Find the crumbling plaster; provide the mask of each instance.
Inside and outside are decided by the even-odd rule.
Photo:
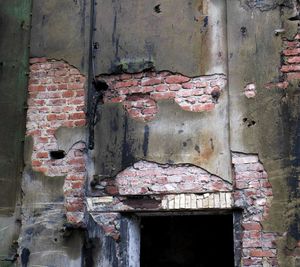
[[[100,116],[96,128],[96,150],[98,154],[92,156],[101,160],[102,156],[117,160],[117,167],[111,159],[104,167],[104,162],[96,163],[95,170],[96,174],[108,174],[114,176],[135,162],[141,159],[150,160],[161,164],[196,163],[213,173],[230,180],[228,174],[231,169],[231,159],[227,157],[223,158],[223,163],[211,161],[211,157],[207,163],[202,158],[199,162],[190,160],[187,155],[181,156],[176,152],[185,149],[184,142],[186,142],[189,152],[198,145],[193,139],[190,145],[186,140],[172,141],[168,147],[161,147],[157,144],[166,143],[170,140],[167,133],[168,140],[161,139],[160,134],[156,138],[161,142],[154,142],[152,151],[148,143],[149,132],[153,134],[153,129],[162,130],[159,125],[165,123],[164,117],[169,121],[174,122],[178,117],[185,121],[201,119],[199,132],[209,125],[213,130],[207,134],[200,144],[199,148],[206,144],[211,144],[210,136],[214,136],[213,143],[218,151],[239,151],[247,154],[252,153],[257,153],[264,167],[268,172],[273,191],[272,205],[266,220],[262,223],[264,231],[278,232],[277,245],[278,258],[280,266],[297,266],[299,253],[298,243],[299,239],[297,227],[298,213],[298,155],[297,151],[298,139],[298,123],[299,105],[297,77],[289,82],[289,86],[284,88],[277,87],[269,89],[265,88],[266,84],[282,82],[280,55],[283,50],[283,37],[292,40],[297,31],[297,22],[287,20],[295,14],[295,9],[290,6],[291,1],[260,1],[259,7],[254,1],[227,1],[227,22],[220,23],[227,26],[227,38],[222,39],[224,43],[228,44],[228,73],[226,67],[221,73],[228,74],[228,85],[229,101],[226,96],[223,102],[224,108],[217,113],[194,116],[178,110],[172,102],[164,101],[158,105],[160,112],[153,122],[153,128],[128,118],[120,104],[106,104],[98,108],[98,114],[105,116],[113,115],[113,119],[107,121]],[[50,26],[50,22],[42,17],[43,12],[48,8],[54,12],[58,7],[56,2],[48,2],[43,5],[35,1],[34,14],[38,31],[33,31],[31,55],[62,58],[75,65],[82,71],[87,72],[87,61],[88,47],[81,42],[75,42],[79,47],[68,51],[77,55],[74,59],[70,56],[65,55],[65,45],[57,49],[55,38],[51,39],[42,38],[47,35],[55,37]],[[246,98],[243,93],[244,87],[251,82],[256,84],[256,97]],[[196,124],[185,125],[183,129],[176,123],[170,125],[170,129],[178,129],[178,136],[185,127],[195,129]],[[168,69],[173,72],[179,72],[189,76],[183,71],[179,71],[171,64],[167,68],[160,69],[157,61],[153,61],[158,71]],[[68,21],[72,21],[73,8],[79,8],[78,1],[70,1],[72,8],[68,13]],[[68,37],[59,35],[63,42],[81,34],[74,34],[73,27]],[[109,129],[109,137],[113,137],[111,143],[102,133],[101,127]],[[44,17],[52,16],[52,23],[56,23],[56,30],[64,21],[57,20],[50,13]],[[169,152],[160,159],[161,151],[157,154],[153,154],[154,147]],[[225,175],[217,172],[223,166],[227,166]],[[120,156],[110,152],[122,148],[122,152]],[[39,40],[44,40],[43,49],[38,48]],[[275,34],[277,29],[285,29],[283,33]],[[214,121],[219,127],[214,128],[209,122]],[[104,155],[99,152],[103,147],[107,148]],[[103,250],[107,244],[113,241],[103,241]],[[120,9],[116,8],[114,13],[119,15]],[[131,70],[139,71],[145,66],[143,66]],[[101,232],[91,236],[101,237]],[[225,129],[221,138],[220,129]],[[63,140],[62,146],[69,147]],[[73,25],[83,23],[77,20]],[[96,73],[110,73],[105,70]],[[176,59],[180,62],[192,62]],[[92,176],[94,170],[89,170]],[[120,133],[120,126],[124,127]],[[62,134],[61,141],[66,134]],[[110,169],[114,173],[107,173]],[[39,23],[44,19],[44,24]],[[175,149],[171,148],[175,143]]]

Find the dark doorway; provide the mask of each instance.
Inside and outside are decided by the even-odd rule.
[[[141,267],[217,267],[221,266],[234,267],[233,226],[233,220],[232,215],[192,215],[190,216],[164,216],[142,217],[141,222]]]

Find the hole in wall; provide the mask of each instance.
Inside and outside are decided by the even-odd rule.
[[[247,127],[251,127],[256,125],[256,121],[248,119],[249,118],[243,118],[243,123],[245,123]]]
[[[154,11],[157,13],[161,13],[160,4],[159,4],[154,7]]]
[[[101,80],[94,80],[93,82],[95,90],[99,92],[106,91],[108,89],[108,85],[105,81]]]
[[[58,150],[54,151],[50,151],[50,158],[53,160],[55,160],[64,158],[66,154],[64,150]]]
[[[219,266],[234,267],[233,220],[232,214],[227,215],[204,215],[182,216],[168,216],[142,217],[141,222],[141,267],[194,267],[199,266],[204,267]]]
[[[247,28],[244,26],[243,25],[240,29],[241,33],[243,37],[246,37],[247,33]]]

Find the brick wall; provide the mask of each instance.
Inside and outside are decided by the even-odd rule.
[[[179,211],[214,209],[218,208],[227,209],[240,208],[242,212],[241,222],[242,232],[241,238],[242,262],[243,266],[263,266],[263,264],[270,264],[270,266],[278,266],[276,244],[277,233],[264,230],[262,223],[267,218],[273,195],[267,172],[259,161],[258,156],[239,153],[232,153],[233,173],[233,185],[218,177],[213,175],[198,167],[186,165],[172,165],[141,161],[119,173],[114,180],[103,180],[100,185],[104,188],[105,196],[88,199],[89,205],[88,209],[92,212],[101,212],[102,216],[98,223],[104,230],[105,235],[117,237],[118,229],[113,227],[111,222],[107,226],[104,219],[106,212],[109,220],[112,213],[132,210]],[[141,200],[136,200],[134,206],[129,202],[131,195],[149,197]],[[142,205],[150,200],[155,204]]]
[[[248,155],[240,153],[233,153],[232,161],[234,168],[234,191],[233,193],[235,206],[243,209],[242,218],[242,226],[243,230],[242,237],[242,260],[243,266],[262,266],[262,264],[267,263],[271,264],[271,266],[278,266],[276,255],[277,254],[275,241],[276,237],[276,233],[265,231],[262,226],[262,223],[268,214],[273,194],[270,182],[268,180],[268,176],[263,166],[259,161],[257,155]]]
[[[85,166],[85,146],[83,142],[75,143],[62,159],[52,159],[49,152],[59,150],[55,135],[55,131],[60,127],[77,127],[84,126],[86,122],[84,110],[84,91],[85,77],[79,73],[77,69],[62,61],[48,60],[44,58],[31,58],[26,135],[33,137],[32,169],[50,176],[66,176],[64,187],[66,209],[68,221],[77,225],[83,225],[86,199],[88,203],[88,209],[93,215],[105,234],[112,237],[116,240],[120,239],[119,226],[119,212],[138,209],[163,211],[168,209],[177,211],[221,208],[230,209],[237,207],[242,209],[242,258],[243,266],[260,266],[267,262],[273,266],[277,266],[276,233],[264,231],[262,223],[268,215],[272,197],[272,190],[266,171],[256,155],[247,155],[240,153],[233,153],[232,158],[234,176],[232,185],[221,178],[211,174],[198,167],[183,164],[179,165],[159,164],[151,162],[140,161],[119,173],[115,179],[106,179],[101,181],[99,186],[103,188],[102,197],[96,197],[86,198],[84,194],[84,186],[86,173]],[[153,72],[104,76],[99,77],[107,82],[111,88],[105,96],[105,102],[120,102],[132,118],[145,121],[152,120],[159,111],[157,105],[156,100],[173,99],[182,109],[193,112],[210,111],[218,104],[218,99],[225,86],[225,76],[219,75],[191,78],[166,72],[157,73]],[[132,196],[141,196],[141,207],[133,206]],[[249,87],[247,91],[254,91]]]
[[[282,65],[280,69],[280,75],[279,82],[275,82],[266,84],[265,88],[269,89],[276,88],[285,89],[289,86],[289,82],[296,79],[300,79],[300,34],[296,34],[292,40],[283,39],[283,50],[281,54],[282,61]]]
[[[33,170],[43,173],[48,176],[66,176],[64,188],[65,202],[68,220],[74,223],[82,223],[84,212],[83,196],[84,194],[85,169],[85,162],[84,158],[85,144],[81,142],[74,144],[62,159],[51,159],[50,152],[59,150],[55,135],[55,131],[60,127],[77,127],[84,126],[86,122],[84,110],[84,91],[85,77],[80,74],[78,70],[62,61],[48,60],[45,58],[32,58],[30,61],[30,77],[28,91],[28,105],[26,131],[26,135],[33,137],[33,146],[32,159],[31,163]]]
[[[225,89],[226,81],[226,77],[222,75],[203,76],[191,78],[179,74],[175,74],[166,71],[158,73],[150,71],[134,74],[108,75],[102,75],[97,78],[103,80],[108,84],[110,89],[103,100],[107,103],[122,103],[128,113],[132,118],[143,121],[149,121],[154,118],[158,111],[156,101],[161,100],[173,100],[184,110],[194,112],[201,112],[213,110],[217,104],[220,96]]]
[[[213,175],[202,169],[194,166],[185,165],[177,166],[158,164],[150,162],[141,161],[134,164],[134,165],[119,173],[116,178],[116,185],[120,195],[160,194],[187,193],[222,191],[228,191],[232,189],[231,184],[214,175]]]

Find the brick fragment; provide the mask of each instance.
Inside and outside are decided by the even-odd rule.
[[[166,83],[172,84],[176,84],[185,83],[191,80],[189,79],[191,78],[180,75],[172,75],[167,77],[166,76],[165,82],[166,80]]]

